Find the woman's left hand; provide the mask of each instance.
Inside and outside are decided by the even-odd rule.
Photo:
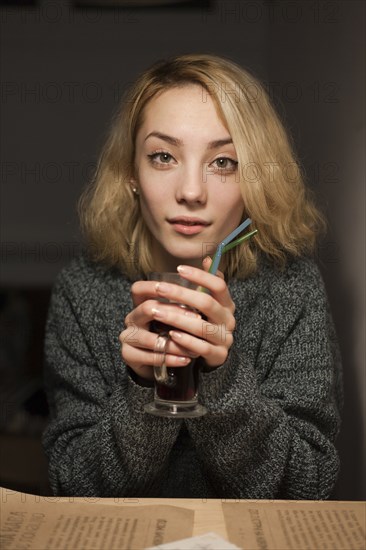
[[[229,350],[234,341],[233,334],[236,325],[234,315],[235,307],[222,273],[218,271],[216,276],[208,273],[212,260],[207,257],[203,262],[203,270],[189,266],[179,266],[178,272],[182,277],[207,289],[210,294],[167,283],[157,283],[156,288],[157,295],[189,306],[199,311],[207,319],[189,317],[165,311],[161,307],[156,319],[166,324],[176,327],[169,332],[171,339],[194,355],[202,357],[208,367],[218,367],[224,363],[228,355]]]

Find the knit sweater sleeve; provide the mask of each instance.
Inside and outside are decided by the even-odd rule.
[[[312,261],[294,261],[286,274],[255,279],[234,296],[237,306],[237,326],[235,340],[226,363],[214,371],[201,374],[201,400],[210,413],[199,419],[187,421],[188,428],[207,475],[219,496],[229,498],[325,499],[329,497],[337,477],[339,462],[334,443],[339,428],[342,391],[340,360],[335,333],[322,280],[318,270]]]
[[[50,423],[42,438],[49,461],[49,474],[53,493],[61,495],[98,496],[145,496],[154,495],[156,486],[159,486],[172,447],[178,435],[181,423],[173,420],[156,418],[143,412],[143,405],[153,399],[153,389],[137,385],[128,374],[121,357],[118,336],[123,327],[123,320],[131,305],[123,297],[129,295],[129,284],[117,290],[82,265],[76,264],[61,274],[53,290],[47,324],[45,346],[45,383],[50,409]]]

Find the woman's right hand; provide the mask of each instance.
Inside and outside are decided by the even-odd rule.
[[[124,319],[125,329],[119,334],[119,340],[121,343],[121,352],[124,362],[135,372],[137,376],[146,380],[154,380],[154,375],[153,371],[154,361],[156,367],[156,354],[154,350],[157,340],[157,334],[150,331],[150,322],[155,319],[154,315],[154,311],[163,309],[170,310],[181,315],[186,315],[200,317],[200,315],[173,304],[167,304],[158,301],[158,295],[156,289],[157,282],[153,281],[136,281],[131,287],[131,292],[134,308]],[[192,360],[192,355],[183,347],[169,339],[166,349],[165,364],[169,367],[180,367],[185,366]]]

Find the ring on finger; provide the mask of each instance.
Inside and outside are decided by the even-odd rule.
[[[154,350],[154,357],[153,362],[154,366],[162,367],[165,363],[166,352],[166,348],[169,340],[169,335],[163,336],[165,335],[158,335],[155,343]]]

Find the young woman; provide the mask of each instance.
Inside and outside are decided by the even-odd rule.
[[[60,495],[159,497],[324,499],[331,495],[340,465],[334,443],[339,429],[342,394],[339,353],[323,282],[312,257],[322,219],[311,200],[285,132],[261,84],[237,64],[211,55],[186,55],[155,64],[138,79],[116,115],[93,182],[82,198],[80,212],[88,244],[86,252],[61,273],[53,290],[46,335],[46,384],[52,417],[44,438],[53,490]],[[200,418],[184,419],[160,418],[144,413],[144,405],[152,400],[154,353],[157,337],[150,329],[150,322],[157,319],[174,327],[166,348],[166,365],[180,369],[194,357],[201,357],[200,400],[209,412]],[[218,275],[208,273],[215,246],[248,216],[258,232],[252,240],[224,254]],[[147,280],[149,271],[178,271],[183,277],[210,290],[206,293]],[[194,318],[186,310],[159,301],[163,297],[183,303],[201,313]]]

